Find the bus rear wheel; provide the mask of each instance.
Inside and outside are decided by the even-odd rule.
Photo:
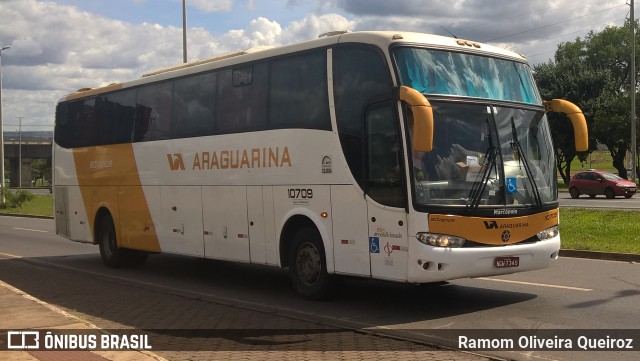
[[[101,257],[104,264],[110,267],[115,268],[126,266],[139,266],[145,263],[148,254],[144,252],[140,251],[125,249],[118,247],[115,229],[112,217],[111,215],[106,215],[100,218],[98,225],[97,240],[99,247]]]
[[[319,234],[317,230],[313,228],[304,228],[297,231],[293,239],[289,260],[289,272],[292,283],[296,291],[306,298],[316,300],[324,299],[328,296],[331,288],[331,278],[327,272],[324,248]]]

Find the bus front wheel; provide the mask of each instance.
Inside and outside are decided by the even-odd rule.
[[[331,285],[331,278],[327,272],[324,248],[319,234],[317,230],[313,228],[303,228],[298,231],[293,238],[289,261],[289,272],[292,283],[296,291],[306,298],[316,300],[322,299],[328,296]]]
[[[111,215],[106,215],[99,219],[98,227],[97,241],[99,245],[100,253],[103,263],[110,267],[116,268],[124,266],[140,266],[146,261],[147,253],[140,251],[125,249],[118,247],[115,229],[112,217]]]

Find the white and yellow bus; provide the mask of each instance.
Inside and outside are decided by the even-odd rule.
[[[82,89],[63,98],[56,107],[54,153],[56,233],[75,241],[98,244],[103,262],[112,267],[143,263],[148,253],[170,253],[288,268],[296,291],[309,298],[325,296],[335,275],[346,275],[413,283],[428,283],[467,277],[495,275],[545,268],[557,258],[560,247],[557,188],[554,156],[546,111],[566,112],[574,127],[577,150],[587,149],[587,129],[581,110],[564,100],[542,101],[525,58],[510,51],[470,41],[423,34],[396,32],[335,32],[312,41],[275,48],[259,48],[189,63],[147,74],[139,79],[94,89]]]

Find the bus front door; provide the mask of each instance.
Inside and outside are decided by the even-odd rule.
[[[391,100],[370,105],[367,110],[365,121],[366,145],[366,180],[369,247],[372,277],[399,280],[405,280],[407,276],[408,242],[407,231],[406,198],[403,186],[403,166],[397,117]]]

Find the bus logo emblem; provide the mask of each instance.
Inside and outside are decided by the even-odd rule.
[[[496,221],[484,221],[485,228],[488,229],[498,229],[499,227]]]
[[[332,162],[331,157],[327,156],[324,156],[322,160],[322,174],[327,174],[332,173]]]
[[[167,157],[171,171],[184,170],[185,170],[184,161],[183,163],[182,155],[180,154],[176,154],[170,155],[172,154],[167,154]]]

